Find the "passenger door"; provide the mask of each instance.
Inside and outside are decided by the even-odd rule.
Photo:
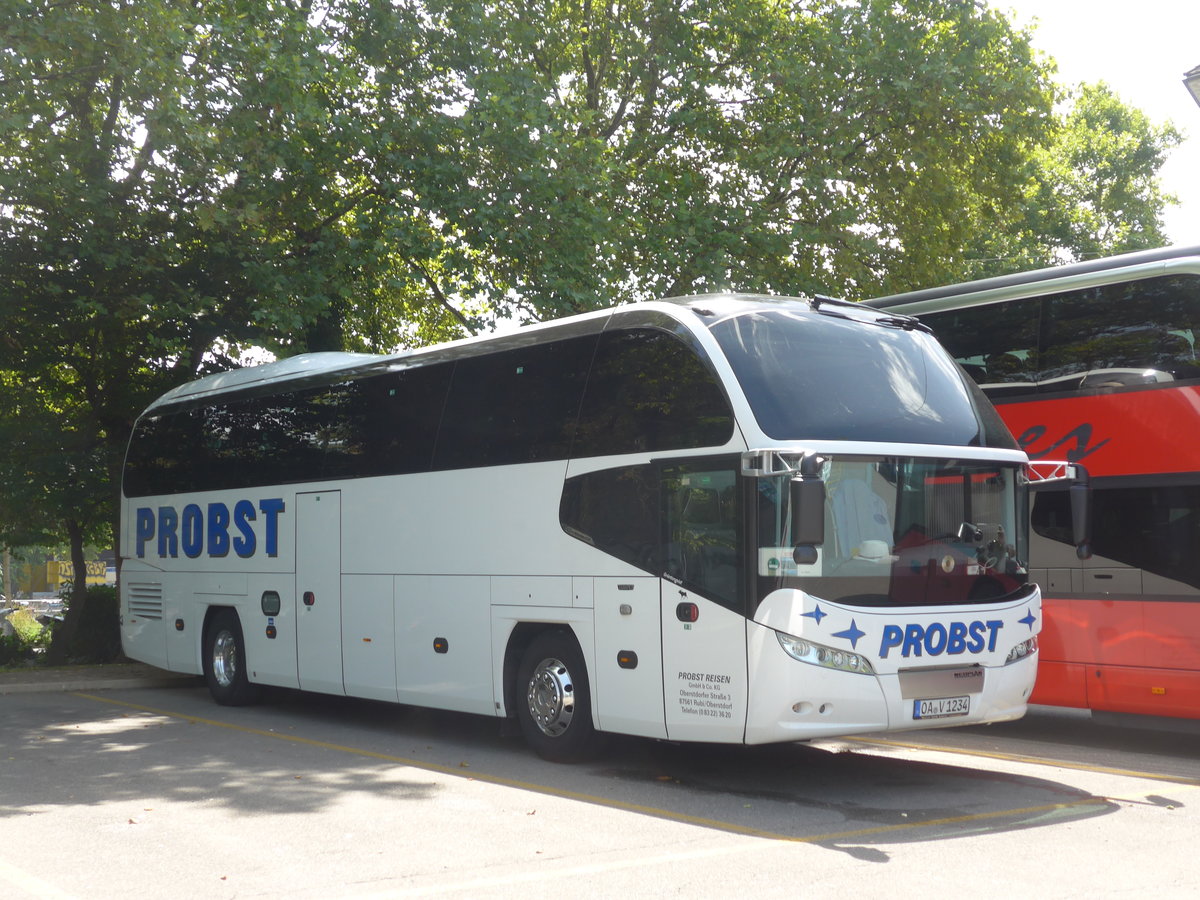
[[[667,731],[670,739],[739,742],[744,739],[747,693],[746,619],[744,613],[744,519],[736,459],[720,458],[665,466],[662,471],[663,511],[665,532],[664,565],[660,602],[663,649],[663,680]]]
[[[343,695],[341,607],[341,494],[338,490],[296,494],[296,595],[298,599],[297,620],[297,656],[300,689]]]

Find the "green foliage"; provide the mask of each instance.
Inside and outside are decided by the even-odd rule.
[[[1171,125],[1154,125],[1143,112],[1127,105],[1104,84],[1082,85],[1069,96],[1070,104],[1056,118],[1049,142],[1033,150],[1013,179],[1021,188],[1021,199],[1007,210],[991,211],[990,220],[979,223],[970,242],[958,277],[944,280],[962,280],[1153,248],[1168,244],[1162,221],[1163,208],[1175,199],[1163,194],[1158,173],[1169,151],[1178,145],[1182,137]]]
[[[1129,107],[1103,83],[1080,86],[1070,111],[1062,118],[1052,146],[1041,151],[1039,161],[1050,185],[1041,196],[1053,196],[1057,202],[1057,219],[1047,231],[1058,248],[1072,253],[1079,259],[1160,246],[1165,243],[1160,214],[1168,198],[1163,195],[1157,175],[1169,152],[1182,138],[1172,126],[1155,126],[1142,111]]]
[[[47,630],[32,612],[26,608],[20,608],[8,618],[16,636],[22,643],[28,646],[32,646],[46,642],[42,639],[49,636],[44,634]]]
[[[651,0],[622,4],[440,2],[425,3],[438,39],[421,48],[433,77],[426,132],[437,147],[414,159],[415,182],[452,253],[445,263],[462,268],[456,283],[470,286],[482,277],[484,300],[494,314],[541,318],[623,301],[722,288],[869,295],[891,279],[931,279],[942,273],[941,260],[970,238],[964,208],[985,202],[1004,208],[1021,196],[1008,174],[1049,132],[1053,97],[1047,72],[1032,56],[1027,39],[994,12],[961,2],[818,1],[786,5],[768,0],[704,0],[683,6]],[[385,78],[400,80],[411,58],[386,31],[378,34],[376,63]]]
[[[16,665],[33,659],[35,650],[45,648],[50,642],[52,629],[42,625],[34,614],[27,609],[21,608],[9,615],[8,620],[14,632],[12,635],[0,635],[0,666]]]

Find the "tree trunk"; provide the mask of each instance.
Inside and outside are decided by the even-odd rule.
[[[7,602],[11,603],[14,599],[12,573],[11,569],[12,561],[10,547],[6,546],[3,549],[3,558],[2,562],[3,570],[3,593]]]
[[[345,347],[345,326],[343,304],[337,301],[332,301],[327,309],[317,318],[307,325],[304,335],[307,352],[334,351],[343,351]]]
[[[69,538],[71,557],[74,573],[74,581],[63,623],[56,629],[52,643],[47,653],[47,663],[51,665],[59,665],[67,663],[83,613],[87,594],[87,583],[86,562],[84,554],[84,535],[81,523],[69,518],[65,523]]]

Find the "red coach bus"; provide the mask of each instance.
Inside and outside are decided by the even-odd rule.
[[[1108,712],[1195,719],[1200,717],[1200,245],[1162,249],[874,299],[868,305],[919,316],[988,395],[1030,459],[1066,458],[1089,471],[1092,488],[1091,558],[1079,559],[1073,541],[1068,493],[1051,485],[1033,495],[1029,574],[1043,586],[1045,616],[1038,681],[1031,702]]]

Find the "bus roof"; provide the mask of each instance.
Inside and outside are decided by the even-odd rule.
[[[306,353],[276,361],[204,376],[175,387],[152,402],[145,412],[204,397],[251,389],[273,383],[290,382],[300,386],[306,383],[325,382],[337,377],[353,378],[369,373],[456,356],[470,356],[480,351],[470,349],[481,343],[496,348],[528,342],[531,335],[571,322],[600,318],[600,323],[589,330],[598,331],[603,327],[603,320],[615,310],[610,309],[595,313],[590,313],[524,327],[507,334],[481,335],[391,354],[332,352]]]
[[[1163,274],[1188,264],[1200,272],[1200,245],[1177,245],[973,281],[936,287],[870,299],[862,302],[867,306],[882,309],[904,306],[907,311],[915,314],[958,305],[963,301],[974,303],[1004,300],[1062,290],[1069,290]],[[959,303],[943,303],[935,302],[951,299]],[[920,308],[906,309],[920,303]]]
[[[380,357],[370,354],[339,352],[315,352],[303,354],[273,362],[239,368],[217,373],[190,381],[169,391],[157,399],[151,406],[166,405],[195,395],[223,393],[252,387],[263,382],[318,377],[328,373],[356,368],[359,364],[377,361]]]
[[[735,315],[799,303],[815,310],[831,307],[849,312],[859,309],[858,319],[894,322],[896,317],[872,311],[862,305],[825,297],[788,297],[727,292],[667,298],[663,300],[624,305],[529,325],[507,333],[482,335],[387,355],[332,352],[307,353],[269,363],[209,375],[175,387],[151,403],[145,414],[165,407],[202,402],[203,398],[246,391],[270,390],[269,385],[286,383],[295,388],[478,355],[483,352],[511,349],[563,337],[599,333],[615,318],[630,319],[630,324],[644,323],[655,314],[686,322],[691,312],[703,317]],[[696,321],[703,328],[712,323]]]

